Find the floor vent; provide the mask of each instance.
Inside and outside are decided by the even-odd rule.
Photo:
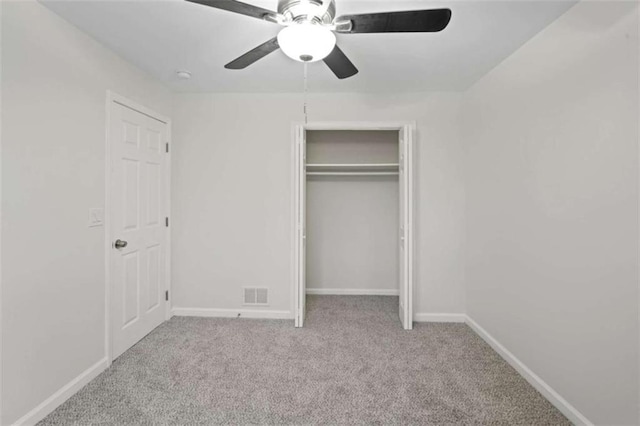
[[[244,297],[243,301],[244,305],[262,305],[260,306],[268,305],[268,288],[251,288],[245,287],[243,289]]]

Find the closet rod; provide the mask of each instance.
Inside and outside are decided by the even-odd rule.
[[[399,172],[307,172],[306,174],[309,176],[388,176],[399,175]]]

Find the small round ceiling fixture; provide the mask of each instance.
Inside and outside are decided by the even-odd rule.
[[[277,38],[279,46],[286,55],[295,60],[301,62],[314,62],[319,61],[327,57],[335,47],[336,41],[336,37],[331,30],[323,26],[309,22],[296,23],[286,27],[279,32]]]
[[[190,79],[192,75],[191,72],[184,70],[178,70],[176,73],[176,74],[179,79],[186,80]]]

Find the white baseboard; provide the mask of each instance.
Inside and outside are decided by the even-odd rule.
[[[319,288],[306,288],[306,294],[311,295],[363,295],[386,296],[399,296],[399,290],[395,289],[341,289]]]
[[[109,364],[107,358],[105,357],[89,368],[64,386],[43,402],[14,423],[14,425],[23,425],[27,426],[34,425],[38,422],[43,419],[101,373],[106,370]]]
[[[414,322],[430,322],[453,323],[464,323],[466,319],[466,314],[450,313],[415,313],[413,318]]]
[[[487,343],[539,392],[575,425],[581,425],[592,426],[593,424],[573,406],[563,398],[552,388],[521,361],[471,318],[466,315],[466,323]]]
[[[252,310],[248,309],[223,309],[201,308],[192,308],[174,307],[172,310],[172,315],[176,316],[199,317],[232,318],[237,318],[240,314],[240,318],[261,319],[294,319],[293,312],[287,311]]]

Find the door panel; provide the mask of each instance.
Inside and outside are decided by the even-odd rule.
[[[123,287],[124,293],[123,301],[124,305],[123,328],[139,318],[139,306],[137,302],[139,298],[139,287],[140,279],[139,256],[137,251],[122,256],[124,267]]]
[[[161,165],[156,163],[150,163],[148,162],[146,166],[147,174],[148,190],[147,195],[148,199],[147,206],[147,220],[146,224],[149,226],[157,226],[160,222],[161,211],[160,208],[160,193],[162,185],[161,169]]]
[[[166,260],[168,233],[164,223],[166,196],[167,168],[162,145],[168,140],[168,125],[117,103],[113,102],[110,106],[111,179],[110,190],[112,203],[110,207],[111,231],[112,243],[116,240],[126,241],[126,247],[112,248],[111,265],[112,358],[117,357],[164,321],[165,316],[163,292],[166,287]]]
[[[147,249],[147,265],[148,287],[147,293],[148,299],[147,313],[160,304],[161,286],[160,276],[161,278],[160,252],[161,248],[158,244]]]
[[[302,243],[301,276],[301,320],[300,324],[303,325],[306,315],[306,214],[306,165],[306,130],[302,128],[301,140],[302,138],[302,157],[301,161],[302,167],[301,166],[302,181],[303,183],[301,187],[301,202],[302,206],[300,222],[301,221],[302,238],[301,245]]]
[[[124,197],[124,202],[121,206],[122,212],[124,219],[123,227],[127,230],[134,230],[138,228],[139,208],[139,190],[138,190],[140,178],[139,173],[139,161],[132,159],[122,158],[123,178],[122,190]]]
[[[399,149],[399,225],[398,233],[399,255],[399,317],[403,327],[406,328],[405,313],[405,304],[406,282],[405,277],[406,273],[405,252],[405,244],[404,221],[406,205],[405,180],[404,177],[405,170],[404,159],[404,138],[402,132],[400,132]]]
[[[301,126],[296,126],[295,148],[296,158],[296,183],[295,188],[297,196],[296,197],[296,221],[297,225],[296,238],[296,303],[297,307],[295,315],[295,327],[303,327],[306,311],[306,138],[305,129]]]
[[[152,129],[148,129],[148,133],[147,146],[150,153],[152,152],[157,154],[161,154],[162,140],[162,133]]]
[[[412,174],[412,132],[410,126],[406,126],[400,131],[399,150],[399,185],[400,195],[399,254],[399,281],[400,285],[399,298],[399,315],[404,329],[408,330],[412,329],[413,323],[413,299],[412,294],[413,290],[412,275]]]

